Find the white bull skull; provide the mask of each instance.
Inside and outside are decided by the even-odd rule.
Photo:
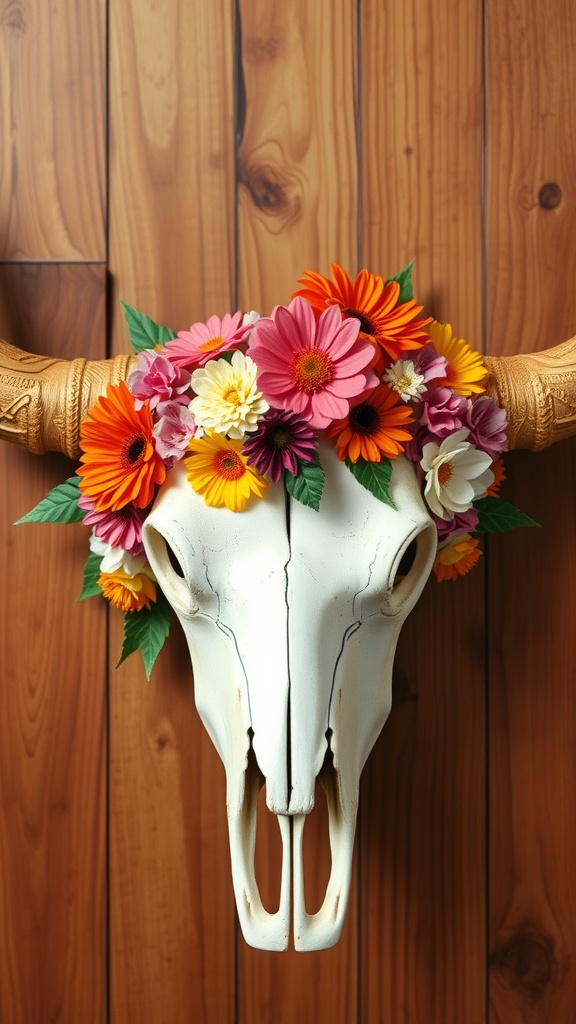
[[[436,531],[425,509],[413,466],[400,457],[394,463],[390,492],[396,510],[378,500],[356,481],[329,446],[320,453],[326,475],[321,514],[287,497],[281,485],[269,486],[264,500],[252,502],[241,515],[209,506],[189,487],[182,464],[171,471],[144,526],[145,549],[161,586],[182,623],[193,658],[197,707],[225,765],[233,883],[245,939],[257,947],[279,950],[288,947],[292,884],[294,945],[301,950],[321,949],[338,941],[348,898],[360,772],[390,710],[392,665],[398,634],[430,571],[436,546]],[[127,379],[130,357],[92,364],[80,359],[69,362],[30,355],[0,341],[0,436],[38,453],[51,449],[78,458],[79,423],[108,385]],[[576,337],[541,354],[484,359],[490,374],[488,390],[508,414],[508,447],[539,449],[576,433]],[[327,792],[332,867],[323,905],[314,916],[305,912],[302,858],[303,828],[313,804],[317,779]],[[269,914],[263,907],[255,877],[254,864],[258,791],[265,784],[268,809],[278,817],[283,849],[279,910]]]
[[[177,466],[160,494],[143,530],[147,555],[162,588],[180,620],[191,651],[197,708],[225,766],[232,872],[238,913],[246,941],[258,947],[283,951],[288,946],[292,876],[294,945],[299,951],[330,947],[340,936],[348,899],[360,773],[391,708],[392,665],[399,630],[418,598],[431,569],[436,547],[436,531],[422,502],[413,467],[402,458],[396,460],[391,491],[397,510],[383,504],[357,483],[329,446],[321,453],[326,475],[321,514],[287,497],[282,486],[270,487],[266,500],[253,503],[242,515],[210,507],[190,489],[184,470]],[[327,792],[332,869],[323,905],[316,915],[305,912],[302,841],[305,818],[314,806],[315,783],[319,776]],[[254,870],[257,800],[260,785],[265,784],[267,807],[278,817],[283,849],[280,902],[276,914],[263,909]]]

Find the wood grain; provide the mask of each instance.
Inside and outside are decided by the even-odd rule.
[[[115,1024],[145,1024],[162,1020],[183,1024],[193,1016],[209,1022],[232,1022],[234,1010],[234,907],[230,875],[223,770],[195,711],[188,653],[175,629],[175,638],[163,655],[148,685],[136,655],[114,675],[111,708],[111,1015]],[[230,2],[148,5],[144,17],[140,2],[111,3],[110,40],[111,70],[110,135],[110,266],[114,280],[114,345],[125,350],[128,342],[116,300],[121,298],[176,330],[232,307],[235,275],[234,234],[233,8]],[[121,625],[117,617],[111,627],[111,662],[116,662],[121,645]]]
[[[240,303],[268,314],[276,304],[287,302],[307,266],[328,272],[330,260],[339,260],[353,271],[356,265],[357,171],[355,91],[355,3],[333,4],[327,0],[310,5],[302,1],[288,5],[276,2],[265,5],[243,0],[240,4],[241,59],[244,109],[238,167],[240,187],[238,208]],[[353,884],[348,915],[340,943],[332,949],[304,956],[291,950],[280,957],[251,949],[241,941],[238,952],[239,985],[238,1000],[239,1023],[268,1019],[272,1005],[279,1024],[306,1018],[350,1022],[356,1013],[357,987],[355,888]],[[326,815],[320,805],[307,820],[304,838],[308,909],[320,907],[329,873],[329,852]],[[258,878],[264,893],[278,900],[279,855],[277,822],[268,814],[259,815],[261,852],[258,861]]]
[[[485,914],[484,814],[485,760],[483,574],[480,567],[464,581],[439,585],[433,580],[403,630],[396,659],[397,697],[389,721],[366,768],[360,800],[361,838],[361,1019],[416,1024],[480,1024],[485,1018]],[[417,1],[401,5],[363,4],[361,47],[362,205],[363,264],[388,277],[416,256],[415,292],[436,317],[449,322],[478,349],[482,341],[482,209],[481,205],[482,97],[482,32],[480,4],[474,2],[429,4]]]
[[[575,446],[569,441],[536,457],[517,453],[509,458],[508,497],[542,523],[542,528],[494,539],[490,551],[491,655],[490,669],[490,1024],[571,1021],[576,1013],[574,858],[576,854],[573,783],[575,773],[576,721],[574,702],[574,576],[576,561],[573,514],[576,499]],[[495,3],[488,4],[487,37],[488,109],[488,289],[491,336],[495,353],[536,350],[565,339],[576,326],[576,305],[570,267],[576,218],[573,96],[576,76],[570,55],[576,42],[576,13],[573,4],[556,1],[546,7],[522,1],[506,9]]]
[[[76,604],[87,550],[87,531],[81,527],[11,525],[72,472],[72,467],[62,456],[39,459],[9,444],[1,449],[0,540],[3,585],[0,591],[0,694],[2,733],[0,752],[0,1020],[20,1024],[43,1024],[48,1020],[101,1023],[106,1003],[105,752],[106,663],[105,652],[105,608],[98,601]],[[16,265],[0,267],[0,334],[34,351],[70,358],[81,353],[97,359],[104,355],[105,297],[103,267]]]
[[[43,0],[13,0],[0,4],[0,119],[4,141],[0,151],[0,208],[3,228],[0,232],[0,259],[103,260],[106,252],[105,229],[105,106],[106,84],[105,37],[106,0],[66,0],[60,3],[47,3]]]

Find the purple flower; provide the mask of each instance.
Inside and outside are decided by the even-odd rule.
[[[195,434],[196,426],[194,418],[188,407],[181,404],[177,401],[173,401],[159,404],[157,408],[158,418],[153,430],[155,439],[156,450],[169,468],[182,457],[190,439]]]
[[[478,513],[474,507],[470,507],[466,512],[460,513],[456,513],[452,519],[443,520],[432,513],[432,518],[436,526],[438,535],[438,542],[440,546],[444,546],[457,537],[465,533],[472,533],[477,527],[479,518]]]
[[[129,375],[127,382],[129,388],[136,400],[135,405],[137,410],[141,408],[145,400],[149,400],[150,409],[153,410],[161,403],[172,401],[188,402],[188,398],[183,395],[189,389],[191,376],[188,371],[177,366],[162,354],[154,350],[148,349],[138,353],[136,365]]]
[[[97,511],[94,506],[94,500],[83,494],[78,498],[78,505],[87,512],[83,519],[83,524],[93,527],[94,534],[113,548],[122,548],[130,554],[136,556],[143,554],[144,550],[142,542],[142,527],[146,514],[146,510],[138,509],[131,502],[118,511]]]
[[[423,375],[426,383],[435,379],[445,379],[447,372],[447,362],[444,356],[440,355],[432,344],[427,344],[422,348],[411,354],[415,369],[419,374]]]
[[[420,424],[427,427],[430,433],[437,438],[443,439],[461,429],[466,425],[466,418],[470,404],[470,400],[458,395],[447,387],[435,387],[425,394],[420,415]]]
[[[271,409],[259,422],[258,431],[243,444],[243,453],[247,458],[248,463],[256,468],[263,475],[267,475],[273,483],[277,483],[281,478],[285,469],[296,476],[299,470],[298,461],[311,462],[314,456],[316,440],[314,432],[307,421],[297,414],[288,411]]]
[[[469,440],[479,449],[496,458],[501,452],[507,448],[507,420],[506,411],[498,407],[489,396],[484,395],[473,401],[465,419],[465,424],[470,430]]]

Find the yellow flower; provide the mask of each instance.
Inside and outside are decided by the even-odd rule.
[[[228,439],[208,430],[202,439],[192,438],[188,445],[189,456],[185,458],[184,462],[187,472],[187,477],[195,492],[203,496],[208,505],[218,507],[225,506],[233,512],[243,511],[251,494],[261,497],[267,483],[254,468],[248,465],[246,457],[241,454],[241,441]]]
[[[477,539],[472,537],[468,533],[464,533],[442,548],[437,553],[433,568],[435,575],[440,582],[449,579],[455,580],[459,576],[464,575],[474,567],[482,553]]]
[[[447,374],[445,378],[436,382],[440,385],[447,385],[459,395],[467,397],[473,394],[482,394],[485,390],[484,385],[488,377],[489,373],[480,354],[476,352],[463,340],[453,336],[451,325],[434,321],[429,327],[432,343],[436,349],[446,360],[448,365]]]
[[[149,575],[145,573],[127,574],[121,567],[110,573],[101,573],[99,578],[98,583],[104,595],[114,607],[120,608],[124,612],[140,611],[145,607],[150,610],[152,602],[156,602],[156,590],[154,584]]]

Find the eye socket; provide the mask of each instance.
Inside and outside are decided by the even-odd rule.
[[[173,549],[167,541],[165,541],[168,558],[174,571],[181,579],[185,579],[185,572],[176,554]]]
[[[396,588],[410,572],[415,562],[418,548],[417,540],[413,539],[409,544],[403,553],[400,560],[393,583],[393,588]]]

